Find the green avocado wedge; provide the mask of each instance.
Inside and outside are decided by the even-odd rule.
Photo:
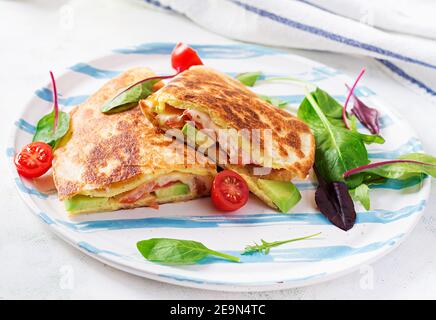
[[[183,183],[178,182],[169,186],[157,189],[154,191],[158,199],[167,198],[188,194],[190,191],[189,186]]]
[[[257,182],[258,185],[279,209],[281,212],[286,213],[300,201],[301,195],[295,185],[290,182],[259,179]]]
[[[210,145],[215,141],[211,140],[210,139],[206,134],[205,134],[187,122],[183,127],[181,131],[188,139],[192,139],[193,145],[202,145],[210,141]],[[189,146],[189,142],[188,140],[188,144]]]
[[[103,197],[93,197],[81,195],[77,195],[69,199],[64,200],[65,209],[71,213],[75,213],[92,210],[93,211],[98,211],[102,208],[106,208],[108,204],[109,198]]]

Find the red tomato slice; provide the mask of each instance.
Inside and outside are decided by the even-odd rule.
[[[178,43],[172,52],[171,59],[172,67],[179,73],[185,70],[194,65],[203,65],[203,64],[196,51],[191,48],[187,45],[182,43]]]
[[[48,171],[52,165],[53,155],[51,146],[45,143],[41,142],[34,142],[25,146],[15,157],[14,161],[18,172],[21,176],[29,178],[34,178],[38,177],[42,175]]]
[[[235,172],[228,170],[224,170],[216,175],[213,182],[211,192],[211,197],[214,204],[219,210],[226,211],[234,211],[242,207],[247,203],[249,195],[249,190],[246,182],[240,175]]]

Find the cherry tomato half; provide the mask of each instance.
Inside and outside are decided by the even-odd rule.
[[[171,55],[171,59],[172,67],[179,73],[185,70],[194,65],[203,65],[203,64],[196,51],[187,45],[183,43],[178,43],[173,50]]]
[[[41,142],[34,142],[25,146],[15,157],[14,161],[18,172],[21,176],[29,178],[35,178],[40,176],[47,172],[52,165],[53,155],[51,146],[45,143]]]
[[[246,182],[240,175],[235,172],[228,170],[224,170],[216,175],[212,184],[211,195],[212,201],[217,209],[224,211],[233,211],[238,209],[242,207],[247,203],[249,195],[249,190]]]

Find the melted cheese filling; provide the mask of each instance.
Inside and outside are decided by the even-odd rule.
[[[227,154],[227,159],[231,159],[231,163],[235,164],[251,164],[261,166],[266,162],[264,156],[260,150],[253,154],[250,142],[235,130],[228,130],[221,128],[214,123],[209,115],[203,112],[197,110],[176,108],[167,103],[163,103],[154,98],[145,101],[145,103],[156,115],[156,119],[160,127],[165,130],[172,129],[182,129],[186,122],[190,121],[194,122],[197,129],[208,129],[201,131],[208,135],[212,140],[224,141],[228,142],[224,145],[219,144],[220,152]],[[271,159],[271,166],[274,162],[274,159]]]

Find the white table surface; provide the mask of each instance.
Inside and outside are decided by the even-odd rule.
[[[436,298],[436,185],[434,179],[432,194],[424,215],[414,231],[399,248],[370,266],[338,279],[312,286],[273,292],[233,293],[207,291],[176,286],[145,279],[122,272],[105,265],[83,254],[51,233],[47,226],[34,217],[20,199],[8,172],[5,162],[10,160],[2,156],[0,170],[0,299],[23,298],[62,299],[257,299],[359,299]],[[15,119],[35,90],[48,82],[48,69],[60,72],[78,61],[84,61],[105,54],[111,49],[155,41],[183,41],[189,43],[229,43],[227,39],[203,30],[184,18],[147,9],[141,4],[133,1],[88,1],[84,0],[64,1],[0,1],[0,98],[1,116],[0,137],[3,153]],[[418,96],[391,78],[378,64],[367,58],[345,56],[315,52],[295,51],[300,54],[337,68],[354,77],[363,64],[368,70],[362,82],[373,89],[397,111],[408,119],[422,140],[426,152],[436,155],[436,103],[423,96]],[[68,270],[73,277],[73,281],[66,285],[63,278]],[[365,281],[372,272],[374,285],[366,286]],[[73,20],[69,19],[69,12],[73,12]]]

